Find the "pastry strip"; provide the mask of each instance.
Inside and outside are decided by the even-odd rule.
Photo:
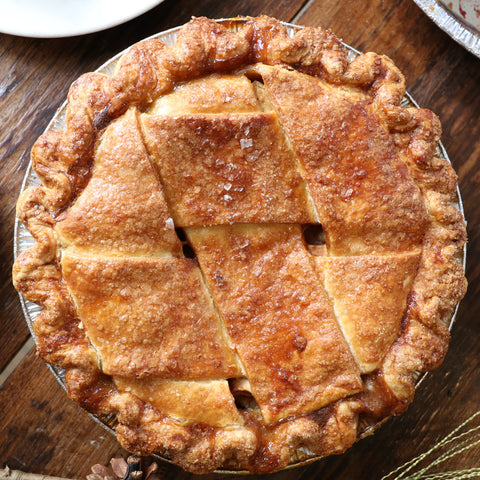
[[[305,171],[305,179],[319,214],[320,221],[325,230],[330,254],[337,255],[356,255],[413,249],[421,245],[427,221],[426,210],[421,194],[405,165],[400,161],[398,151],[378,109],[369,96],[354,88],[344,89],[295,71],[262,66],[261,71],[267,93],[282,123],[284,129]]]
[[[326,294],[317,277],[304,245],[300,226],[294,225],[236,225],[200,229],[186,228],[187,235],[196,253],[208,285],[224,323],[239,355],[251,385],[253,395],[267,424],[286,417],[314,411],[338,399],[358,391],[362,388],[359,372],[335,319]]]
[[[187,114],[175,116],[164,116],[142,115],[146,144],[158,169],[165,191],[166,198],[176,225],[180,227],[227,224],[232,223],[312,223],[315,217],[310,207],[303,180],[296,168],[296,161],[284,138],[275,113],[238,114]]]
[[[332,299],[336,315],[345,336],[364,374],[368,373],[380,367],[384,357],[399,334],[401,321],[407,307],[407,297],[416,274],[421,251],[410,253],[383,256],[313,257],[318,270],[324,277],[326,289]]]
[[[235,356],[225,340],[211,301],[204,287],[200,273],[195,261],[184,258],[102,258],[75,256],[66,251],[62,259],[63,274],[89,338],[100,356],[103,372],[110,375],[144,377],[154,376],[165,378],[200,379],[223,379],[240,375]]]
[[[93,171],[87,186],[54,227],[62,245],[74,247],[90,254],[160,256],[181,256],[181,244],[176,235],[172,221],[155,171],[151,164],[144,146],[135,110],[131,109],[128,113],[111,124],[105,131],[96,148]]]
[[[142,378],[114,377],[114,381],[119,391],[127,391],[153,406],[161,413],[188,424],[198,422],[211,426],[222,427],[233,425],[243,425],[243,420],[237,409],[227,381],[223,380],[194,381],[170,380],[155,378]]]

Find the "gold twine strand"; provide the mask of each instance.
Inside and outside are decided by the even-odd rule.
[[[445,472],[437,474],[433,474],[425,476],[417,477],[423,480],[457,480],[476,479],[480,478],[480,468],[473,468],[469,469],[463,470]]]
[[[470,424],[480,415],[480,411],[470,417],[451,432],[439,442],[427,451],[405,463],[380,479],[383,480],[463,480],[476,478],[480,479],[480,467],[475,467],[461,470],[449,471],[437,473],[431,473],[432,469],[445,461],[470,449],[480,444],[480,425],[473,427],[462,433],[459,433],[463,428]],[[426,466],[413,473],[409,473],[425,459],[447,445],[452,445],[449,449],[435,458]]]

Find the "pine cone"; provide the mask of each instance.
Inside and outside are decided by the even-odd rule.
[[[158,469],[158,465],[155,463],[150,464],[144,471],[142,468],[140,457],[131,455],[127,459],[119,458],[112,458],[110,461],[110,468],[100,464],[96,464],[91,467],[92,473],[86,476],[86,480],[160,480],[155,473]]]

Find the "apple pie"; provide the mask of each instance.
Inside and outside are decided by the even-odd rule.
[[[368,52],[351,60],[344,45],[330,32],[319,28],[300,28],[293,36],[280,21],[265,16],[220,22],[196,17],[183,27],[171,46],[154,37],[136,44],[122,55],[113,74],[87,73],[70,86],[64,128],[43,133],[32,149],[32,165],[42,183],[21,193],[16,214],[30,231],[35,243],[17,258],[13,272],[15,286],[25,298],[44,307],[33,324],[38,352],[45,361],[64,370],[68,395],[95,415],[115,415],[117,440],[129,451],[143,456],[155,453],[196,474],[225,469],[268,473],[305,460],[341,453],[384,418],[403,412],[412,399],[418,374],[438,367],[447,351],[451,314],[466,290],[462,257],[466,237],[464,220],[458,205],[456,176],[449,162],[439,155],[440,122],[431,111],[401,104],[406,91],[404,77],[388,57]]]

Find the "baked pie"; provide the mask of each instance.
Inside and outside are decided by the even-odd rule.
[[[18,215],[36,242],[16,260],[13,273],[16,288],[29,300],[44,307],[34,324],[38,352],[46,361],[64,369],[67,394],[91,413],[117,416],[116,434],[123,447],[139,455],[159,454],[191,472],[204,473],[219,469],[267,473],[307,459],[343,452],[383,418],[403,412],[412,399],[418,374],[439,366],[449,341],[448,322],[466,287],[461,257],[467,233],[458,204],[456,176],[448,162],[437,154],[441,123],[431,111],[400,105],[405,93],[405,79],[389,58],[369,52],[350,59],[344,46],[333,34],[320,28],[303,28],[292,36],[281,22],[264,16],[222,22],[197,17],[183,27],[172,46],[154,38],[139,42],[122,55],[113,74],[88,73],[80,77],[69,90],[64,129],[47,131],[35,144],[30,158],[42,185],[25,190],[18,202]]]

